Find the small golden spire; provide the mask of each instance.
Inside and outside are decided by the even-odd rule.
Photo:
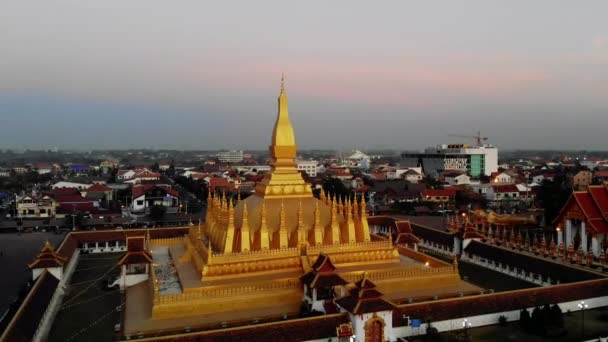
[[[321,226],[321,216],[320,211],[319,202],[315,202],[315,228],[320,228]]]
[[[321,224],[321,217],[319,203],[318,201],[315,201],[314,225],[314,243],[318,245],[322,243],[323,241],[323,232]]]
[[[304,218],[303,212],[302,201],[300,198],[298,205],[299,205],[298,210],[298,227],[303,229],[303,216]]]
[[[281,207],[279,221],[280,221],[279,226],[279,247],[282,248],[287,248],[288,246],[288,233],[286,221],[286,212],[284,202],[282,199],[281,203]]]
[[[250,229],[249,225],[248,214],[247,204],[248,203],[244,202],[242,215],[241,236],[241,252],[245,252],[250,250],[251,246],[250,235]]]

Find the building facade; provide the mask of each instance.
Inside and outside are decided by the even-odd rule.
[[[482,175],[490,175],[498,170],[498,151],[496,147],[492,145],[486,144],[479,146],[471,146],[464,144],[452,144],[450,145],[439,145],[435,147],[429,147],[422,153],[402,153],[402,165],[412,167],[418,166],[423,168],[425,174],[429,174],[436,176],[441,172],[445,170],[458,170],[466,172],[470,177],[478,177]]]
[[[243,160],[243,151],[241,150],[233,150],[231,151],[224,151],[218,152],[216,156],[220,162],[231,163],[235,163],[242,162]]]
[[[316,177],[318,172],[318,161],[312,160],[298,160],[297,162],[296,160],[297,170],[300,171],[304,171],[308,176],[312,177]]]

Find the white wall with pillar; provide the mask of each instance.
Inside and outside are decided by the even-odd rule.
[[[586,225],[584,221],[581,221],[580,226],[580,232],[579,232],[581,239],[581,246],[584,252],[587,252],[588,250],[588,242],[587,238]]]
[[[573,237],[572,225],[572,221],[569,219],[566,220],[565,231],[565,246],[566,248],[572,244],[574,236]]]

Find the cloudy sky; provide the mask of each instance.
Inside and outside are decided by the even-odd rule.
[[[375,148],[418,149],[439,143],[464,142],[448,134],[472,134],[479,130],[501,148],[608,149],[608,1],[490,1],[239,1],[81,1],[39,1],[7,0],[0,2],[0,148],[18,147],[39,148],[121,148],[142,147],[198,149],[232,148],[261,149],[269,144],[282,71],[286,76],[291,115],[300,148],[370,149]]]

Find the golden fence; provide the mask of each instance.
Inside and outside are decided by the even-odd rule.
[[[208,264],[217,264],[239,262],[268,259],[300,256],[300,248],[282,248],[280,249],[274,249],[258,251],[253,251],[237,253],[214,253],[209,257]]]
[[[334,253],[365,250],[366,251],[376,249],[381,249],[392,248],[392,246],[388,240],[382,241],[357,242],[351,243],[342,243],[338,244],[322,245],[309,246],[307,249],[309,255],[317,255],[321,253]]]
[[[289,280],[282,280],[268,283],[264,283],[248,285],[225,287],[227,288],[211,288],[205,287],[188,289],[188,291],[180,294],[172,294],[162,295],[155,291],[154,294],[154,304],[167,304],[202,299],[210,299],[222,297],[231,297],[257,293],[262,292],[270,292],[296,289],[301,287],[299,281]]]
[[[174,238],[167,238],[151,239],[150,242],[151,247],[164,246],[175,245],[184,243],[184,237],[176,237]]]
[[[399,254],[405,256],[422,263],[428,263],[429,266],[433,268],[440,267],[444,267],[450,265],[449,263],[445,262],[423,253],[401,246],[397,246],[397,250],[399,251]]]
[[[409,277],[418,277],[438,275],[453,274],[456,272],[452,266],[444,267],[424,267],[416,268],[399,269],[391,270],[375,271],[371,270],[366,272],[366,276],[372,281],[376,281],[388,279],[404,278]],[[354,283],[362,278],[361,272],[360,274],[355,273],[342,275],[343,278],[348,281]]]

